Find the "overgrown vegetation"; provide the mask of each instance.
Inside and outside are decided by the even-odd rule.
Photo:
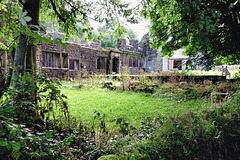
[[[97,159],[103,155],[107,155],[119,159],[239,159],[239,141],[240,137],[239,122],[239,110],[240,100],[238,83],[222,82],[215,84],[213,82],[205,80],[200,84],[192,82],[188,83],[184,82],[181,75],[175,75],[171,73],[161,73],[172,77],[166,82],[162,82],[157,77],[157,73],[151,73],[150,78],[143,73],[139,74],[140,78],[132,77],[127,72],[117,81],[116,77],[96,76],[89,74],[87,80],[81,77],[76,81],[59,83],[57,80],[50,80],[44,75],[34,79],[37,83],[37,85],[28,85],[33,78],[27,74],[20,78],[21,86],[17,91],[10,88],[1,100],[0,153],[0,159],[7,159]],[[216,102],[210,102],[210,93],[214,91],[228,93],[226,97],[220,101]],[[103,88],[105,81],[111,82],[116,91],[111,88]],[[37,103],[31,100],[31,95],[37,90]],[[16,96],[20,93],[25,93],[20,95],[21,101],[15,101]]]
[[[185,49],[185,54],[193,58],[202,65],[209,69],[216,64],[215,60],[220,57],[224,63],[233,64],[239,62],[239,45],[236,43],[239,39],[240,32],[238,31],[239,23],[235,23],[239,18],[239,9],[240,4],[238,0],[221,0],[209,1],[211,0],[200,1],[196,0],[192,1],[182,0],[184,1],[174,0],[146,0],[147,3],[144,3],[143,15],[151,19],[151,24],[150,35],[152,38],[152,47],[157,49],[161,47],[161,54],[171,56],[173,56],[173,51],[183,48]]]
[[[158,117],[154,119],[148,119],[144,121],[139,134],[129,141],[129,138],[122,139],[124,145],[118,146],[119,148],[123,147],[124,148],[123,152],[120,151],[125,157],[137,159],[239,159],[239,135],[240,131],[238,126],[239,124],[239,93],[231,96],[228,100],[217,108],[206,110],[200,114],[196,114],[191,112],[181,115],[173,117]]]
[[[102,108],[108,108],[107,112],[112,111],[111,106],[119,103],[120,100],[124,102],[119,105],[123,108],[124,105],[131,106],[127,103],[134,101],[130,94],[150,98],[147,109],[143,112],[148,113],[140,118],[140,125],[133,125],[132,121],[136,121],[134,118],[128,115],[124,117],[116,117],[115,122],[115,131],[110,130],[113,128],[106,127],[108,123],[107,116],[115,113],[105,113],[101,109],[101,105],[95,107],[101,110],[96,112],[94,118],[94,122],[97,128],[96,131],[102,133],[104,127],[106,134],[112,131],[112,135],[103,148],[104,152],[102,154],[109,154],[109,158],[124,159],[239,159],[239,151],[238,147],[239,143],[239,109],[240,99],[238,89],[239,86],[237,82],[233,83],[227,82],[221,82],[214,84],[210,81],[205,80],[202,84],[181,82],[173,76],[170,82],[159,84],[154,90],[153,94],[143,92],[138,93],[130,88],[124,89],[129,91],[121,92],[123,82],[118,82],[112,81],[118,91],[107,91],[102,89],[95,91],[97,85],[104,85],[96,81],[95,85],[86,85],[91,91],[86,91],[85,89],[81,89],[82,94],[80,95],[82,103],[75,104],[81,108],[79,113],[74,116],[81,114],[83,108],[91,109],[94,103],[90,103],[87,107],[81,107],[84,103],[84,99],[91,95],[95,95],[97,100],[96,104],[104,104]],[[175,101],[183,104],[183,108],[182,112],[173,112],[178,110],[180,106],[176,105],[170,112],[170,114],[158,114],[152,115],[148,111],[154,103],[154,97],[163,102],[156,105],[161,106],[165,105],[164,99],[167,99],[167,103]],[[210,93],[214,91],[219,92],[229,92],[228,97],[221,102],[215,103],[209,103]],[[148,79],[143,77],[142,81],[144,81],[145,85],[156,85],[156,79]],[[208,107],[202,108],[205,105],[200,105],[194,110],[194,105],[199,104],[199,102],[204,100],[209,102],[205,103]],[[81,91],[72,88],[73,92],[70,97]],[[126,83],[132,81],[133,79],[125,77]],[[107,102],[101,101],[100,94]],[[65,84],[66,88],[69,88],[69,84]],[[129,109],[124,109],[129,114]],[[108,158],[108,156],[104,156],[103,159]],[[162,111],[158,107],[157,111]],[[134,117],[141,114],[137,113]],[[95,89],[91,90],[91,86]],[[123,94],[127,94],[126,98]],[[191,106],[188,109],[187,105]],[[118,98],[112,98],[116,96]],[[143,102],[143,99],[139,100]],[[116,108],[119,108],[117,104]],[[93,113],[93,109],[90,113]],[[143,111],[143,106],[141,106]],[[172,108],[168,106],[167,108]]]
[[[1,17],[1,39],[0,48],[5,52],[11,52],[14,56],[13,60],[14,64],[8,64],[8,73],[2,70],[3,63],[1,63],[0,81],[1,85],[0,95],[1,99],[0,114],[0,159],[96,159],[102,155],[115,154],[110,157],[125,159],[239,159],[239,104],[240,100],[238,91],[239,85],[235,83],[222,82],[216,85],[209,82],[200,84],[183,82],[182,75],[172,75],[167,83],[161,84],[154,73],[149,80],[142,72],[137,79],[123,73],[120,82],[115,81],[109,83],[108,89],[117,91],[104,91],[113,93],[126,90],[126,94],[154,98],[160,100],[165,99],[182,104],[186,102],[197,103],[203,98],[208,99],[210,91],[228,92],[221,102],[210,104],[207,108],[200,111],[182,112],[178,114],[161,115],[154,115],[150,112],[137,119],[141,124],[136,123],[135,127],[131,121],[136,114],[132,117],[122,115],[113,119],[115,127],[108,127],[109,121],[108,115],[99,111],[94,112],[88,125],[74,117],[70,117],[69,110],[65,97],[59,88],[60,83],[50,80],[46,76],[36,75],[36,41],[53,42],[65,45],[60,39],[51,40],[45,37],[42,32],[43,28],[39,25],[39,19],[49,20],[49,16],[58,22],[68,36],[72,35],[77,32],[82,34],[87,33],[88,39],[92,39],[92,27],[88,24],[92,13],[95,20],[109,22],[109,17],[121,15],[127,18],[129,22],[136,22],[135,17],[139,12],[128,8],[130,4],[123,4],[118,1],[103,1],[89,2],[68,0],[51,1],[30,0],[20,1],[10,0],[0,1]],[[191,57],[201,50],[207,61],[201,61],[202,64],[211,66],[215,56],[227,59],[229,63],[238,61],[239,46],[237,42],[239,32],[235,32],[238,24],[230,25],[239,17],[236,12],[239,5],[238,1],[229,2],[225,1],[221,2],[221,9],[215,8],[215,3],[190,3],[184,7],[193,6],[193,11],[201,11],[195,17],[194,12],[189,13],[172,0],[172,6],[167,11],[174,11],[173,21],[159,20],[156,15],[162,14],[166,16],[170,15],[160,8],[166,8],[166,3],[155,3],[155,1],[144,1],[146,12],[152,18],[156,18],[151,22],[157,22],[157,26],[152,26],[151,33],[162,33],[153,31],[160,26],[167,35],[163,40],[167,41],[169,36],[174,38],[169,43],[176,41],[182,44],[175,46],[170,45],[163,47],[162,52],[166,52],[185,46]],[[180,39],[173,35],[166,32],[167,28],[173,24],[173,31],[179,23],[179,17],[184,24],[188,18],[176,16],[182,11],[188,16],[192,14],[198,22],[179,27],[194,35],[184,34]],[[93,90],[104,84],[94,78],[94,74],[90,74],[87,88]],[[116,29],[118,35],[122,35],[125,31],[118,21]],[[227,33],[220,37],[211,35],[218,33],[216,28],[220,26],[223,30],[218,31]],[[81,21],[84,26],[76,26],[77,21]],[[159,39],[155,39],[155,48],[159,45]],[[158,111],[158,109],[148,106],[150,111]],[[224,23],[224,19],[230,19],[229,24]],[[209,20],[209,5],[212,10]],[[215,44],[221,44],[222,48],[216,47]],[[140,102],[136,102],[131,107],[135,107]],[[234,14],[222,14],[221,11]],[[158,24],[167,24],[165,28]],[[209,44],[209,40],[218,42]],[[12,80],[13,89],[9,87]],[[168,22],[173,23],[168,26]],[[134,92],[142,92],[138,94]],[[126,109],[122,111],[130,111]]]
[[[107,126],[114,126],[116,119],[124,117],[129,123],[130,121],[132,125],[136,126],[140,125],[143,118],[148,117],[154,118],[153,117],[159,114],[172,115],[185,112],[191,110],[194,112],[198,112],[209,107],[210,103],[210,99],[193,99],[189,100],[181,99],[176,99],[173,97],[158,93],[152,95],[148,93],[140,93],[125,91],[126,92],[118,91],[113,91],[105,89],[101,89],[97,88],[91,90],[83,88],[81,89],[77,89],[75,88],[71,89],[67,88],[63,88],[62,91],[67,95],[69,103],[69,110],[71,115],[82,121],[86,124],[92,123],[96,111],[104,115],[105,115],[105,121],[107,122]]]

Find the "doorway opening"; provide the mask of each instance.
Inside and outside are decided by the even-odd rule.
[[[112,72],[119,73],[119,58],[114,57],[113,60],[112,67],[113,65]]]

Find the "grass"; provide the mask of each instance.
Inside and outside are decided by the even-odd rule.
[[[192,75],[200,75],[198,76],[203,75],[209,75],[220,76],[222,75],[222,71],[216,70],[211,70],[207,71],[201,70],[189,70],[187,73],[187,74]],[[228,69],[231,75],[230,77],[228,76],[227,75],[227,79],[231,79],[233,78],[235,73],[239,72],[239,70],[234,70]]]
[[[81,89],[68,87],[62,87],[62,91],[68,98],[68,102],[69,106],[70,114],[78,120],[80,120],[85,123],[91,124],[93,121],[95,115],[96,117],[96,112],[98,112],[102,115],[105,115],[105,119],[108,126],[114,125],[113,121],[119,118],[126,118],[128,122],[132,123],[133,126],[139,126],[142,120],[148,118],[153,118],[159,115],[166,115],[173,116],[178,114],[182,114],[190,111],[194,112],[198,112],[205,109],[209,107],[210,102],[206,99],[191,100],[185,101],[180,101],[172,99],[155,97],[150,94],[142,93],[131,92],[125,91],[126,92],[118,91],[111,91],[106,89],[100,88],[83,88]]]

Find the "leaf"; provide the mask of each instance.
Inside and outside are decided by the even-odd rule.
[[[7,146],[8,144],[9,143],[5,140],[0,140],[0,146]]]
[[[13,143],[12,146],[13,150],[19,150],[21,148],[21,144],[19,143]]]
[[[11,156],[15,159],[19,159],[20,155],[19,151],[18,150],[15,150],[11,151]]]
[[[66,145],[70,145],[70,142],[65,142]]]
[[[21,15],[21,17],[25,17],[27,14],[27,12],[23,12]]]
[[[23,26],[27,24],[26,23],[25,19],[21,18],[20,21]]]
[[[24,17],[25,21],[29,22],[30,20],[31,22],[32,18],[28,16]]]
[[[33,45],[37,46],[37,42],[35,41],[31,42],[33,43]]]
[[[15,110],[15,108],[13,107],[8,107],[3,110],[5,112],[11,112]]]
[[[27,28],[23,31],[28,35],[31,35],[32,33],[32,32],[29,28],[25,27]]]
[[[208,26],[207,24],[206,28],[209,33],[210,28],[209,24]]]

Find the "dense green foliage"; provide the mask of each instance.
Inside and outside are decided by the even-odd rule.
[[[198,104],[206,98],[199,98],[211,96],[207,93],[214,91],[223,91],[236,92],[240,85],[227,82],[215,85],[210,81],[206,81],[202,84],[189,84],[185,82],[179,82],[173,78],[171,83],[166,83],[157,89],[154,94],[137,93],[127,92],[119,93],[115,91],[95,92],[96,88],[92,91],[89,87],[87,92],[85,89],[74,89],[74,94],[68,93],[74,100],[78,99],[73,97],[78,92],[83,92],[80,102],[78,100],[70,104],[72,109],[76,110],[80,109],[82,114],[86,110],[94,113],[94,110],[99,109],[95,114],[93,123],[97,127],[101,128],[103,120],[106,131],[109,131],[109,115],[116,128],[115,135],[110,140],[105,151],[109,153],[119,155],[117,156],[110,155],[109,157],[123,159],[239,159],[239,139],[240,131],[238,126],[240,122],[239,103],[239,93],[230,94],[223,102],[207,104],[205,108],[200,105],[195,109],[191,108]],[[135,101],[135,94],[142,99],[146,96],[148,104],[147,110],[143,109],[143,105],[140,106],[146,115],[140,116],[141,112],[131,117],[130,113],[139,108],[137,103],[133,109],[130,104]],[[164,105],[164,99],[168,100],[167,104],[170,104],[169,100],[173,103],[175,100],[179,102],[175,106],[169,113],[165,109],[164,114],[159,113],[160,107],[152,113],[148,112],[155,103],[159,104],[155,107]],[[96,103],[87,103],[89,96],[96,96]],[[136,121],[134,117],[138,116],[141,123],[136,126],[132,121]],[[108,112],[116,104],[118,112],[114,113]],[[125,111],[126,116],[121,118],[121,113],[118,117],[117,114]],[[75,111],[74,116],[79,116],[80,113]],[[96,80],[95,84],[91,83],[92,87],[98,84]],[[200,101],[192,101],[192,99],[196,98]],[[154,102],[155,97],[158,97],[158,101]],[[107,160],[108,156],[104,156],[102,158]],[[91,120],[86,118],[85,122]],[[94,94],[89,94],[88,92],[93,92]],[[124,110],[124,105],[128,106]],[[86,108],[81,106],[87,105]],[[191,106],[189,110],[188,104]],[[160,114],[152,114],[157,112]],[[111,118],[113,114],[115,118]],[[102,98],[105,100],[102,103]],[[117,105],[123,101],[119,106]],[[185,94],[179,94],[180,92]]]
[[[100,42],[101,40],[101,47],[104,48],[117,48],[117,36],[115,35],[113,30],[111,29],[101,35]]]
[[[106,48],[116,48],[117,46],[117,39],[120,38],[125,38],[129,43],[129,40],[133,39],[137,39],[137,33],[130,29],[128,30],[125,28],[120,26],[118,27],[113,28],[115,29],[111,29],[111,28],[100,36],[101,46],[101,47]],[[101,29],[98,30],[101,31]]]
[[[145,0],[145,8],[143,12],[144,15],[149,17],[151,21],[151,25],[150,34],[152,38],[152,47],[156,48],[162,48],[161,52],[162,54],[171,56],[175,50],[185,48],[185,54],[191,57],[197,57],[198,62],[209,68],[212,66],[215,58],[222,58],[225,62],[232,63],[237,63],[240,59],[239,55],[240,47],[239,49],[240,23],[239,21],[240,17],[239,13],[240,9],[240,2],[237,0],[168,0]]]
[[[100,39],[101,43],[101,47],[106,48],[116,48],[117,46],[117,39],[120,38],[124,38],[128,41],[132,39],[137,39],[136,31],[135,33],[132,29],[128,29],[124,27],[119,25],[115,19],[113,19],[107,23],[103,26],[98,28],[98,36]]]
[[[118,18],[122,17],[126,18],[130,22],[136,22],[134,12],[135,14],[136,10],[132,8],[130,8],[128,3],[124,3],[120,1],[101,1],[103,0],[95,1],[84,1],[64,0],[52,1],[54,0],[46,1],[41,1],[40,6],[39,14],[40,22],[34,17],[32,17],[33,13],[30,13],[32,5],[27,8],[22,5],[26,4],[24,2],[15,0],[11,1],[7,0],[0,1],[0,10],[5,14],[0,16],[0,20],[6,21],[12,23],[4,23],[4,27],[1,27],[1,38],[7,41],[10,46],[16,47],[16,43],[14,43],[20,33],[24,32],[28,36],[43,42],[43,39],[39,38],[48,31],[47,26],[51,28],[55,26],[58,31],[64,32],[68,36],[72,36],[73,38],[77,38],[79,34],[84,34],[86,37],[86,39],[92,39],[92,32],[93,28],[90,24],[89,20],[93,20],[99,22],[104,22],[108,24],[110,20],[114,14],[115,19],[117,15],[115,26],[121,26],[120,22]],[[38,37],[33,35],[37,30],[32,33],[28,28],[34,27],[29,25],[29,21],[34,21],[34,25],[38,30],[44,33],[37,32]],[[0,48],[8,49],[5,45],[1,43]],[[25,28],[20,28],[20,24],[26,27]],[[14,20],[18,20],[22,23],[20,23]],[[122,31],[117,31],[121,34]]]
[[[84,86],[82,89],[76,88],[71,88],[72,82],[64,82],[61,90],[67,94],[69,107],[67,108],[65,100],[58,87],[59,83],[48,79],[44,76],[36,79],[38,83],[39,103],[32,102],[27,95],[34,91],[34,85],[29,85],[29,81],[32,81],[32,76],[26,75],[21,78],[23,90],[26,88],[29,93],[23,94],[20,101],[14,101],[14,97],[19,95],[13,90],[9,90],[1,101],[0,114],[1,125],[0,130],[0,159],[6,159],[7,157],[19,159],[54,159],[58,158],[83,159],[96,159],[103,155],[112,154],[103,158],[112,157],[122,159],[211,159],[237,159],[239,156],[239,138],[240,133],[239,128],[239,102],[238,83],[231,83],[227,82],[215,85],[210,81],[206,81],[202,84],[193,83],[189,84],[173,76],[170,82],[158,85],[153,94],[133,91],[128,91],[122,92],[121,82],[116,82],[112,85],[119,85],[121,86],[114,88],[121,91],[114,91],[98,87],[103,85],[99,77],[94,78],[92,77],[85,82],[77,82]],[[223,102],[209,103],[209,94],[203,94],[213,90],[232,92]],[[152,84],[156,85],[156,79],[146,79],[146,76],[142,81],[146,88]],[[72,116],[68,117],[68,110]],[[118,155],[113,157],[112,153]]]
[[[61,94],[60,90],[58,88],[60,84],[46,78],[46,76],[40,76],[33,78],[31,74],[27,74],[20,77],[20,81],[21,85],[17,90],[10,88],[5,93],[3,98],[1,98],[0,115],[1,124],[0,131],[0,159],[8,159],[7,157],[26,159],[40,157],[48,157],[55,154],[59,156],[62,153],[56,150],[59,147],[64,147],[64,142],[62,141],[51,140],[50,138],[57,135],[53,135],[54,131],[50,130],[55,128],[62,129],[57,125],[62,126],[69,121],[69,116],[67,104],[64,98],[65,96]],[[33,96],[28,95],[34,95],[36,89],[38,94],[37,98],[37,102],[32,100]],[[37,85],[30,82],[34,81]],[[51,143],[51,147],[47,146]],[[54,153],[50,152],[54,151]]]
[[[218,108],[207,110],[199,114],[187,113],[184,115],[172,117],[158,117],[154,120],[148,119],[144,121],[137,138],[128,138],[116,139],[117,147],[119,150],[118,152],[122,153],[125,157],[137,159],[209,159],[239,159],[240,157],[238,145],[239,145],[240,131],[238,126],[240,122],[239,101],[239,95],[235,94],[225,103]]]

